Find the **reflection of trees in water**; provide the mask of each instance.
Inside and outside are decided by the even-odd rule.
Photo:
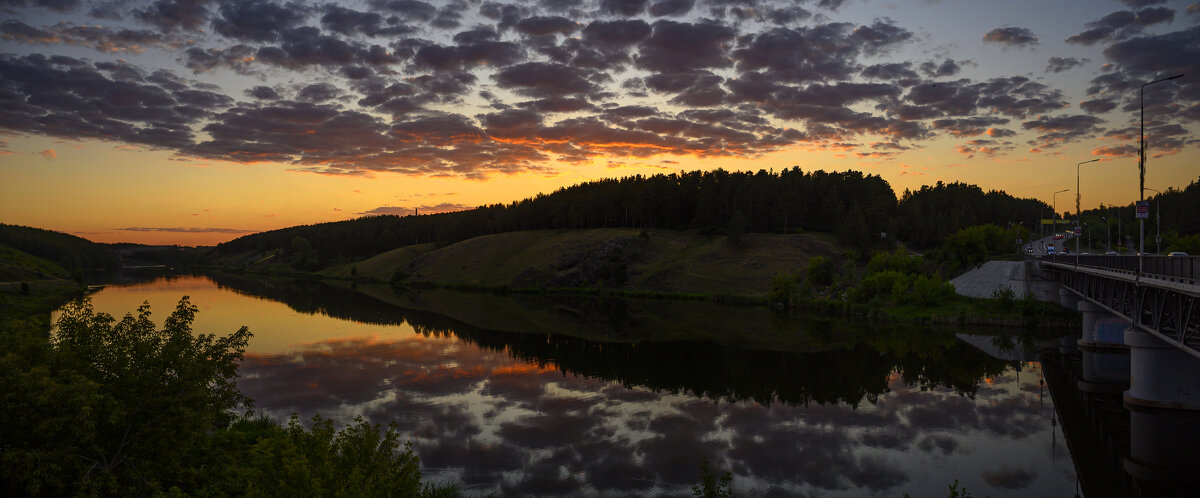
[[[409,324],[426,336],[452,336],[486,349],[506,352],[518,359],[541,365],[553,364],[563,372],[675,393],[688,392],[706,398],[732,401],[749,400],[764,404],[857,403],[864,398],[873,401],[888,390],[888,376],[897,370],[905,382],[927,389],[942,385],[971,396],[982,379],[999,374],[1013,363],[995,359],[956,339],[951,333],[841,320],[793,320],[763,325],[763,330],[802,330],[796,340],[827,345],[822,352],[800,352],[736,348],[705,341],[642,342],[599,342],[564,334],[537,334],[486,330],[440,314],[398,307],[348,289],[327,285],[315,280],[265,280],[225,274],[211,275],[221,287],[282,302],[299,312],[324,314],[336,318],[375,324]],[[562,300],[550,307],[615,340],[628,341],[641,337],[629,300],[587,297]],[[764,319],[777,321],[781,318],[763,314]],[[698,308],[712,305],[693,303]]]

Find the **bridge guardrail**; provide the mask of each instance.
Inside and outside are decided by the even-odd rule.
[[[1142,259],[1142,272],[1144,276],[1193,284],[1200,284],[1200,256],[1176,256],[1144,255]],[[1044,256],[1042,260],[1063,264],[1075,265],[1077,257],[1079,266],[1116,271],[1133,274],[1137,274],[1139,267],[1139,256],[1123,255],[1055,255]]]

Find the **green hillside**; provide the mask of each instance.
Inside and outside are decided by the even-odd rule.
[[[115,253],[108,247],[74,235],[43,229],[0,223],[0,244],[4,244],[25,253],[54,262],[72,272],[84,270],[111,269],[119,267],[120,263]]]
[[[59,264],[26,253],[0,243],[0,282],[29,281],[51,279],[70,279],[70,273]]]
[[[523,288],[557,288],[594,287],[672,293],[719,294],[763,296],[768,293],[774,276],[782,272],[794,272],[803,268],[811,256],[835,256],[841,251],[828,235],[788,234],[745,234],[740,244],[733,245],[726,236],[708,237],[695,231],[656,230],[647,232],[630,229],[589,229],[555,231],[545,230],[504,233],[477,237],[417,255],[418,248],[384,254],[393,265],[379,263],[376,257],[358,264],[359,275],[383,279],[407,257],[413,258],[401,271],[405,281],[450,285]]]
[[[348,278],[359,276],[381,280],[388,280],[397,269],[404,268],[417,257],[434,249],[436,244],[429,243],[401,247],[375,256],[356,263],[332,267],[318,273],[323,276],[337,278]]]

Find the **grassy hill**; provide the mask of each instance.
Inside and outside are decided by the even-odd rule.
[[[436,248],[435,244],[429,243],[401,247],[352,264],[336,266],[324,270],[318,273],[324,277],[343,278],[350,278],[356,276],[362,276],[382,280],[388,280],[397,269],[405,267],[417,257]]]
[[[57,263],[17,250],[4,244],[0,244],[0,282],[27,281],[53,279],[67,279],[71,277],[70,272]]]
[[[350,267],[357,268],[358,276],[388,281],[398,268],[406,281],[450,285],[523,288],[555,288],[594,287],[671,293],[722,294],[763,296],[768,293],[775,274],[802,270],[812,256],[834,257],[841,252],[830,235],[822,234],[745,234],[740,244],[732,245],[725,236],[708,237],[693,231],[656,230],[651,232],[617,228],[555,231],[545,230],[504,233],[477,237],[440,248],[428,244],[397,249],[357,263],[329,269],[321,274],[328,276],[350,276]]]

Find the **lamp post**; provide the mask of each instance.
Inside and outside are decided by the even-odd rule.
[[[1111,224],[1109,218],[1102,216],[1102,220],[1106,223],[1106,245],[1105,252],[1112,251],[1111,240]]]
[[[1077,177],[1076,200],[1077,226],[1081,222],[1080,199],[1081,199],[1080,192],[1080,165],[1098,161],[1101,159],[1099,158],[1077,163]],[[1076,236],[1076,249],[1075,266],[1078,266],[1080,246],[1079,236]]]
[[[1140,128],[1139,135],[1140,139],[1139,152],[1139,200],[1144,202],[1144,185],[1146,154],[1146,147],[1144,135],[1144,91],[1145,87],[1153,84],[1180,78],[1183,74],[1176,75],[1159,79],[1141,85],[1139,90],[1140,106]],[[1144,218],[1139,218],[1139,277],[1143,269],[1144,237]]]
[[[1053,233],[1057,235],[1057,219],[1056,202],[1056,198],[1057,194],[1070,191],[1068,189],[1064,189],[1053,193],[1052,198],[1052,209]]]
[[[1156,225],[1156,254],[1160,254],[1161,250],[1160,246],[1161,242],[1161,192],[1151,188],[1143,187],[1146,190],[1152,191],[1156,193],[1156,205],[1155,209]]]

